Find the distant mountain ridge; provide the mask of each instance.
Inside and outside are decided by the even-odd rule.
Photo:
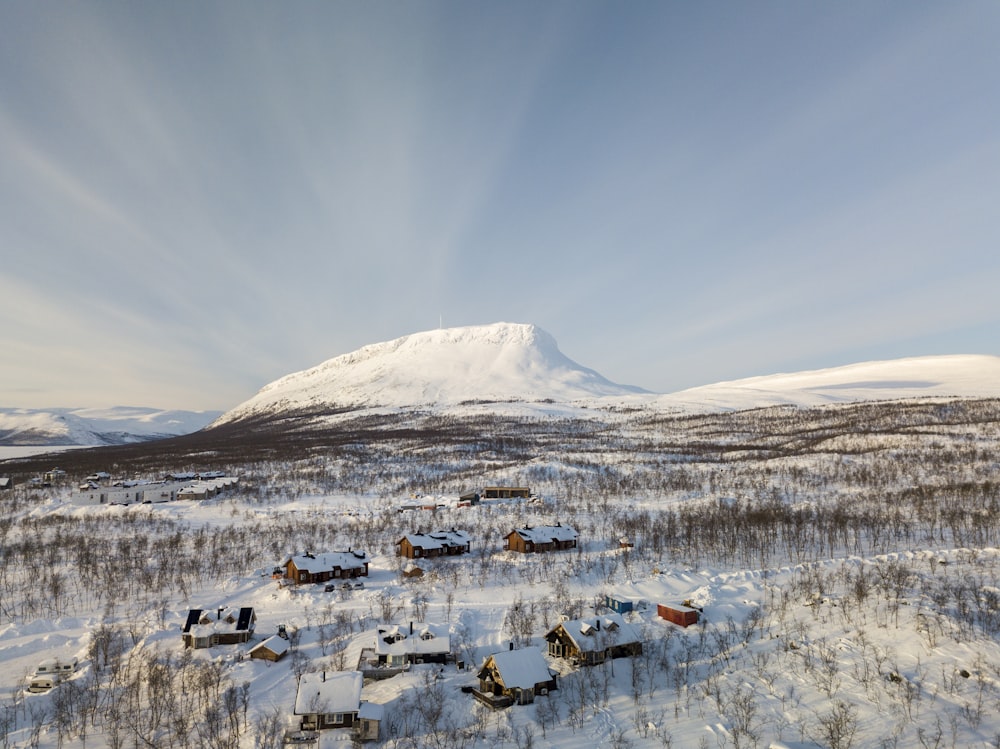
[[[0,408],[0,446],[96,446],[126,444],[191,433],[202,429],[220,415],[221,411],[192,411],[131,407],[113,407],[106,409],[69,408],[32,409]]]
[[[318,427],[340,413],[369,409],[422,411],[457,416],[488,412],[539,418],[599,418],[603,409],[623,409],[675,413],[705,413],[784,405],[809,407],[828,404],[922,398],[1000,398],[1000,357],[987,355],[932,356],[860,363],[820,370],[768,375],[706,385],[668,394],[656,394],[637,387],[615,383],[564,356],[552,335],[531,324],[497,323],[488,325],[431,330],[364,347],[270,382],[251,398],[228,412],[167,411],[148,408],[74,409],[0,409],[0,446],[94,446],[124,444],[193,433],[210,426],[235,425],[246,419],[269,421],[293,416],[289,428]]]

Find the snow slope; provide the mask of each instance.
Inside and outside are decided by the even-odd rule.
[[[763,376],[702,386],[670,394],[654,394],[637,387],[616,384],[563,356],[552,336],[531,324],[498,324],[434,330],[368,346],[300,372],[287,375],[265,386],[252,398],[223,416],[216,424],[299,410],[371,407],[406,407],[446,409],[453,413],[468,408],[510,408],[510,401],[538,410],[540,402],[601,408],[622,404],[629,407],[688,412],[735,410],[777,405],[813,406],[831,403],[923,397],[1000,397],[1000,357],[980,355],[931,356],[863,363],[821,370]]]
[[[562,402],[588,398],[644,393],[641,388],[616,384],[562,355],[553,337],[532,324],[497,323],[489,325],[432,330],[365,347],[327,361],[310,369],[288,375],[262,388],[255,396],[223,416],[217,424],[259,414],[306,408],[355,406],[444,406],[479,400],[551,400]]]
[[[114,407],[106,409],[75,409],[71,408],[29,409],[0,408],[0,445],[9,446],[41,445],[46,446],[94,446],[126,443],[191,433],[204,427],[219,414],[214,411],[199,412],[133,407]]]
[[[814,406],[837,403],[924,397],[1000,397],[1000,357],[984,355],[952,355],[904,358],[896,360],[867,362],[826,369],[769,375],[707,385],[656,397],[651,401],[661,407],[695,411],[734,410],[779,405]]]

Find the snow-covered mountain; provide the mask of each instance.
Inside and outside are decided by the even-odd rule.
[[[459,410],[483,404],[571,404],[607,406],[623,403],[633,407],[672,411],[697,412],[743,409],[775,405],[811,406],[831,403],[923,397],[1000,397],[1000,357],[979,355],[933,356],[864,363],[814,371],[770,375],[707,385],[670,394],[654,394],[637,387],[617,384],[565,357],[552,336],[532,324],[498,323],[423,332],[368,346],[266,384],[254,397],[219,418],[218,424],[256,417],[307,411],[315,413],[345,409],[385,407]]]
[[[219,415],[219,411],[189,411],[131,407],[115,407],[107,409],[68,408],[34,409],[0,408],[0,446],[95,446],[130,443],[191,433],[205,427]]]
[[[289,411],[350,407],[447,407],[475,401],[553,401],[562,403],[587,398],[615,397],[645,393],[641,388],[613,383],[592,370],[579,365],[562,354],[552,336],[532,324],[499,323],[488,325],[433,330],[405,336],[388,342],[369,345],[306,370],[288,375],[265,386],[252,398],[221,417],[219,424],[252,416]]]
[[[568,415],[572,411],[616,406],[685,413],[737,410],[777,405],[811,406],[843,402],[878,401],[925,397],[1000,397],[1000,357],[984,355],[931,356],[861,363],[821,370],[768,375],[706,385],[670,394],[656,394],[634,386],[617,384],[564,356],[553,337],[532,324],[497,323],[422,332],[367,346],[267,384],[252,398],[221,416],[219,412],[166,411],[146,408],[78,409],[0,409],[0,445],[102,445],[127,443],[195,432],[211,424],[219,425],[253,417],[279,417],[300,411],[318,415],[361,408],[416,409],[455,413],[496,410]]]

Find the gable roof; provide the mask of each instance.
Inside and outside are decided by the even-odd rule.
[[[278,635],[274,635],[251,648],[248,652],[252,654],[259,649],[266,649],[279,656],[287,652],[290,646],[289,642]]]
[[[448,653],[451,649],[449,632],[444,625],[425,623],[418,623],[409,625],[379,625],[376,630],[375,647],[376,655],[398,656]]]
[[[528,527],[515,529],[515,532],[527,541],[538,543],[547,543],[553,541],[568,541],[576,539],[578,536],[577,532],[570,526],[563,526],[562,524],[553,526],[542,526]]]
[[[641,638],[637,630],[617,613],[609,613],[599,616],[562,622],[547,633],[546,639],[561,628],[581,652],[602,650],[612,645],[621,645],[640,642]]]
[[[363,568],[368,561],[367,553],[361,551],[347,551],[343,552],[331,552],[316,554],[307,552],[290,556],[286,561],[285,565],[292,561],[297,569],[313,573],[337,569],[356,569]]]
[[[438,549],[459,546],[463,547],[470,544],[470,536],[464,531],[452,529],[448,531],[438,531],[430,533],[412,533],[404,536],[411,546],[426,549]]]
[[[530,647],[517,650],[504,651],[496,653],[491,656],[498,676],[505,688],[532,688],[539,683],[550,681],[552,676],[546,661],[538,647]]]
[[[320,714],[352,713],[359,711],[363,679],[362,674],[357,671],[344,672],[320,673],[315,672],[302,674],[295,699],[294,715]]]
[[[252,632],[254,628],[255,614],[253,607],[244,607],[237,609],[233,607],[218,610],[194,609],[189,611],[182,633],[191,633],[203,636],[211,632]]]

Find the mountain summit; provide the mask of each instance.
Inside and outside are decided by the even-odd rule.
[[[262,388],[254,397],[224,415],[217,424],[255,416],[296,410],[349,407],[414,407],[454,405],[470,401],[532,401],[549,400],[564,402],[587,398],[645,393],[641,388],[615,384],[591,369],[580,366],[561,353],[553,336],[531,324],[497,323],[489,325],[432,330],[362,347],[354,352],[333,358],[315,367],[280,378]]]

